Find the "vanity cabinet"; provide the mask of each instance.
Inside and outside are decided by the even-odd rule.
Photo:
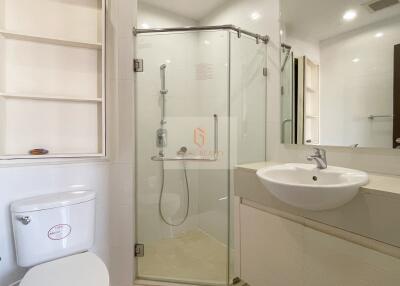
[[[64,157],[97,157],[105,155],[105,0],[52,1],[48,0],[0,0],[0,159]],[[34,156],[29,154],[32,149],[47,149],[48,154]]]
[[[240,277],[252,286],[335,286],[340,285],[363,286],[374,286],[378,285],[393,286],[400,285],[400,259],[325,233],[266,211],[241,203],[239,209],[238,224],[240,235]]]

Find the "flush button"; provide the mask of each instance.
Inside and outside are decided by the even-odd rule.
[[[21,222],[22,224],[27,225],[31,222],[31,218],[28,216],[19,216],[18,215],[17,220]]]

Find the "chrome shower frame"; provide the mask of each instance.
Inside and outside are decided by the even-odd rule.
[[[257,44],[261,42],[267,45],[270,39],[268,35],[263,36],[249,31],[241,28],[234,25],[215,25],[213,26],[193,26],[183,27],[161,28],[143,29],[139,29],[135,27],[133,29],[133,33],[135,36],[139,34],[152,33],[163,33],[174,32],[197,31],[202,31],[223,30],[228,30],[235,31],[240,39],[242,34],[244,34],[255,39]]]

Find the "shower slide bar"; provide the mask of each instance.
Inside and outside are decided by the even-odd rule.
[[[258,34],[242,29],[234,25],[215,25],[213,26],[192,26],[184,27],[162,28],[139,29],[135,27],[133,29],[133,33],[135,36],[139,34],[150,33],[155,33],[174,32],[195,31],[199,31],[222,30],[231,30],[237,32],[238,38],[240,38],[242,34],[249,36],[256,39],[257,45],[261,40],[266,45],[269,41],[269,35],[262,36]]]
[[[183,155],[175,157],[169,157],[171,158],[160,156],[161,155],[151,157],[152,162],[153,161],[197,161],[210,162],[214,162],[218,160],[218,152],[219,154],[218,145],[218,117],[215,113],[214,118],[214,145],[213,156],[209,157],[197,156],[187,156]]]

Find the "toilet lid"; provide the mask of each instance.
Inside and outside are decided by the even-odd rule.
[[[71,256],[70,256],[45,263],[35,266],[29,270],[21,281],[20,286],[72,286],[70,285],[79,286],[109,286],[109,278],[108,271],[102,260],[92,253],[88,252]]]

